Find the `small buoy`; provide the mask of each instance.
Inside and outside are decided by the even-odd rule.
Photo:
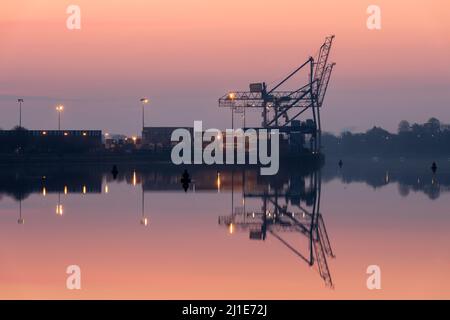
[[[113,175],[113,179],[116,179],[118,174],[118,170],[116,165],[113,165],[113,167],[111,171],[112,175]]]
[[[185,169],[182,175],[181,182],[183,188],[186,193],[188,189],[191,182],[191,179],[189,174],[187,170]]]
[[[435,173],[436,173],[437,169],[437,164],[434,162],[433,161],[431,168],[432,172]]]

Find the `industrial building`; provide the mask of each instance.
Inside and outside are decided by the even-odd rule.
[[[165,149],[170,148],[178,142],[172,142],[171,139],[172,132],[177,129],[181,129],[178,127],[144,127],[142,133],[142,149],[149,149],[153,150],[158,149]],[[188,130],[192,136],[193,132],[193,127],[182,127],[180,128]]]
[[[0,130],[0,153],[14,153],[18,154],[23,153],[79,153],[97,151],[102,147],[102,134],[101,130],[34,130],[19,129],[15,130]]]

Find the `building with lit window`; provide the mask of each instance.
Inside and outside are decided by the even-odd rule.
[[[0,130],[0,153],[79,153],[95,151],[99,150],[102,146],[102,134],[101,130],[23,130]]]

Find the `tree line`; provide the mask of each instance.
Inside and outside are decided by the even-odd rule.
[[[397,133],[392,133],[380,127],[375,126],[371,129],[363,133],[352,133],[347,131],[337,135],[325,132],[322,136],[323,153],[342,156],[349,155],[380,156],[450,156],[450,125],[444,125],[436,118],[430,118],[428,121],[422,124],[415,123],[411,125],[408,121],[404,120],[399,122]]]

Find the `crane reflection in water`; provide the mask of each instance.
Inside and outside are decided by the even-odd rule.
[[[264,241],[269,235],[279,241],[294,254],[311,266],[316,266],[320,276],[328,287],[333,288],[333,281],[327,259],[335,257],[330,242],[322,215],[320,211],[321,183],[320,170],[315,170],[304,176],[293,176],[284,181],[278,181],[273,185],[269,180],[256,188],[246,186],[246,171],[239,172],[240,176],[231,175],[231,215],[219,216],[219,224],[227,227],[230,233],[242,231],[248,232],[250,239]],[[308,240],[308,249],[304,253],[299,247],[299,241],[289,241],[283,236],[287,233],[293,233]],[[248,199],[260,199],[261,207],[257,210],[247,208],[246,204]],[[235,185],[241,186],[242,194],[241,205],[235,206]]]

